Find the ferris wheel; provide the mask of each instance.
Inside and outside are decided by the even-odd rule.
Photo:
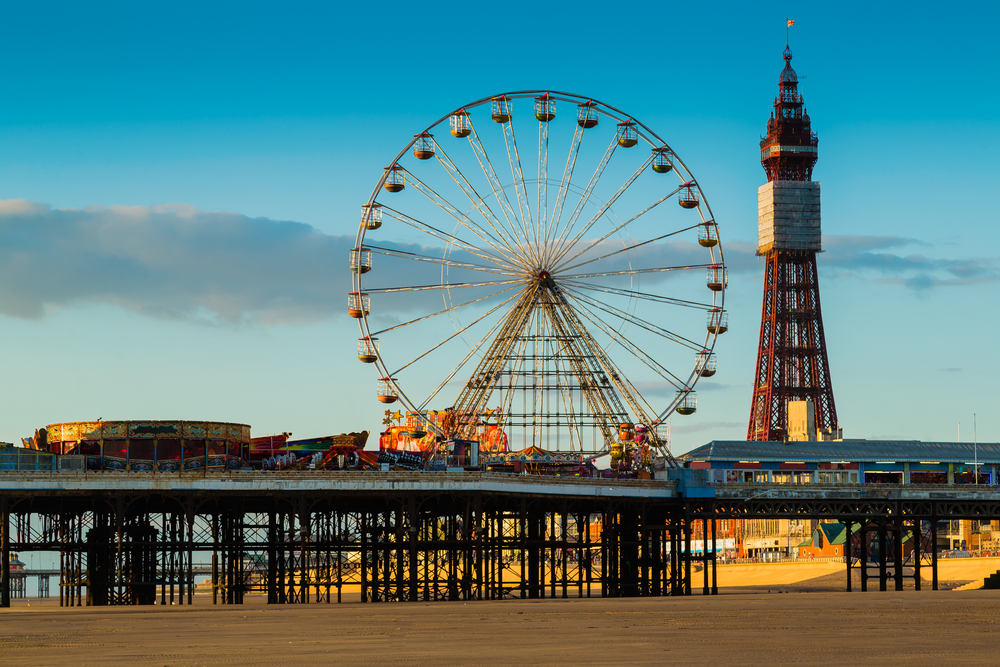
[[[724,304],[727,275],[717,226],[700,185],[672,148],[648,127],[627,113],[589,98],[552,91],[522,91],[485,98],[456,109],[417,134],[385,168],[362,210],[355,246],[349,255],[353,281],[347,309],[359,324],[358,358],[378,369],[375,397],[383,403],[404,405],[416,436],[477,440],[485,427],[501,431],[512,449],[528,447],[593,454],[614,453],[627,443],[640,443],[670,457],[663,425],[671,414],[691,415],[697,408],[696,382],[716,373],[715,341],[729,326]]]

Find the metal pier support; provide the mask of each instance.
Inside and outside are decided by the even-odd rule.
[[[1,498],[0,503],[0,528],[2,532],[0,538],[0,580],[0,607],[5,608],[10,607],[11,587],[10,554],[11,550],[10,531],[10,517],[7,498]]]
[[[932,514],[931,519],[931,549],[932,553],[931,557],[932,577],[932,590],[937,591],[938,589],[938,558],[937,535],[937,521],[936,514]]]
[[[853,588],[852,576],[853,562],[852,548],[853,538],[853,522],[850,520],[840,520],[845,527],[845,548],[846,580],[846,592],[852,592]]]

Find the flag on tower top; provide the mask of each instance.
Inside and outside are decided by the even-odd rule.
[[[793,26],[795,21],[793,20],[787,20],[787,27],[791,27]]]

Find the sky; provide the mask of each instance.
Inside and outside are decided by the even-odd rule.
[[[513,89],[554,89],[589,96],[627,111],[666,139],[696,176],[715,213],[729,269],[730,330],[717,344],[719,374],[698,385],[699,412],[673,421],[675,454],[712,440],[745,438],[760,317],[763,263],[756,257],[756,188],[766,181],[757,148],[777,89],[787,17],[796,20],[789,39],[804,98],[820,143],[814,178],[822,182],[824,250],[818,259],[825,328],[838,413],[846,438],[942,440],[972,439],[974,413],[979,440],[1000,441],[998,370],[1000,221],[994,192],[1000,148],[1000,63],[993,34],[1000,10],[986,3],[789,3],[632,3],[616,13],[606,3],[463,3],[43,3],[7,3],[0,36],[0,328],[5,344],[0,359],[0,441],[16,442],[47,423],[96,419],[199,419],[250,423],[255,435],[291,431],[299,438],[380,427],[383,406],[374,400],[375,373],[356,359],[357,324],[343,312],[351,278],[345,264],[361,211],[386,166],[415,134],[466,102]]]

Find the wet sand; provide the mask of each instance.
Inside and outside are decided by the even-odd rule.
[[[224,665],[432,664],[436,666],[508,664],[585,665],[757,665],[771,662],[840,665],[859,658],[887,665],[938,664],[996,664],[994,643],[1000,632],[1000,591],[913,591],[878,593],[809,592],[767,593],[726,588],[719,596],[682,598],[509,600],[505,601],[267,606],[263,598],[252,595],[243,606],[212,607],[210,595],[198,594],[193,607],[60,608],[57,601],[15,601],[10,610],[0,610],[0,664],[53,666],[120,664],[179,666]]]

